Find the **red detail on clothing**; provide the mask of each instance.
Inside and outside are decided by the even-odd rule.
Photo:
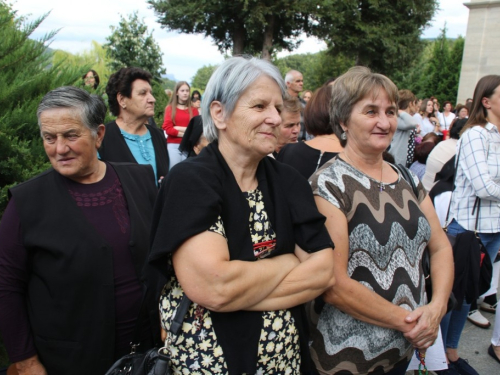
[[[171,105],[168,105],[165,110],[165,114],[164,121],[162,127],[168,135],[167,142],[168,143],[180,144],[182,137],[178,137],[178,130],[175,129],[174,126],[187,127],[191,118],[195,116],[199,115],[197,108],[192,107],[192,116],[189,115],[189,109],[181,109],[177,108],[175,116],[175,124],[171,117],[172,113],[172,109]]]
[[[253,246],[254,256],[257,258],[264,258],[272,252],[276,247],[276,240],[274,239],[272,240],[266,241],[254,244]]]

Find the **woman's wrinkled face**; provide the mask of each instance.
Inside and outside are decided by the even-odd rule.
[[[468,111],[466,107],[462,107],[464,108],[461,108],[458,114],[458,118],[461,119],[468,117]]]
[[[187,102],[190,95],[190,90],[189,86],[184,84],[185,85],[180,86],[178,90],[177,89],[177,94],[178,102],[184,104]]]
[[[81,121],[79,114],[74,109],[62,108],[57,108],[43,111],[40,116],[40,121],[41,125],[40,129],[44,147],[47,155],[53,168],[62,175],[77,182],[86,183],[92,176],[95,172],[96,166],[98,162],[97,154],[97,150],[104,136],[104,125],[100,125],[95,137],[91,132]]]
[[[123,97],[121,98],[125,107],[128,112],[132,114],[137,118],[144,118],[146,119],[154,115],[155,101],[156,101],[153,95],[151,85],[147,81],[140,79],[136,79],[132,84],[131,94],[130,98]]]
[[[261,76],[251,85],[245,90],[236,103],[234,111],[229,117],[219,121],[215,121],[216,125],[219,129],[219,138],[222,142],[226,142],[238,148],[240,152],[256,157],[261,158],[273,152],[276,146],[279,129],[281,122],[280,112],[283,106],[282,94],[278,85],[274,80],[267,76]]]
[[[376,98],[369,96],[362,99],[354,105],[350,118],[347,124],[342,126],[344,130],[347,130],[347,146],[355,149],[360,153],[365,154],[380,154],[387,149],[390,144],[397,127],[397,114],[396,103],[390,101],[388,95],[382,88]]]

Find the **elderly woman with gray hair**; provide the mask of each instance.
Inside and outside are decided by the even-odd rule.
[[[139,350],[149,349],[160,337],[157,306],[143,284],[142,270],[149,248],[149,230],[153,207],[157,191],[153,178],[153,169],[148,165],[108,163],[97,159],[97,150],[104,138],[106,106],[100,98],[76,87],[61,87],[46,94],[38,106],[37,115],[44,147],[52,168],[9,190],[10,199],[0,226],[0,330],[10,359],[19,374],[104,374],[116,359],[130,352],[130,341],[140,345]],[[142,305],[145,313],[139,314]]]
[[[223,62],[212,76],[206,88],[202,104],[204,133],[210,144],[197,156],[175,166],[170,172],[160,190],[153,225],[153,242],[150,263],[170,278],[160,297],[160,310],[163,329],[168,330],[177,306],[186,294],[192,302],[184,320],[183,331],[170,352],[174,373],[189,373],[197,370],[225,374],[279,374],[315,371],[310,359],[302,304],[316,297],[333,284],[333,245],[324,225],[325,218],[317,212],[308,182],[292,168],[267,157],[276,147],[285,87],[278,70],[268,62],[253,58],[234,57]],[[190,215],[178,215],[185,211]]]

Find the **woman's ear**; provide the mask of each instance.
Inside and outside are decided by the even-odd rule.
[[[117,101],[120,107],[124,109],[126,108],[126,97],[121,94],[122,93],[117,93]]]
[[[483,106],[488,110],[492,109],[491,108],[490,99],[486,97],[483,97],[481,101]]]
[[[219,131],[226,128],[226,125],[224,115],[224,109],[222,104],[218,101],[213,101],[210,105],[210,113],[215,125]]]
[[[345,132],[347,131],[347,128],[343,122],[340,122],[340,126],[342,131]]]
[[[98,126],[97,130],[96,143],[96,147],[97,149],[100,148],[101,144],[105,134],[105,126],[102,124]]]

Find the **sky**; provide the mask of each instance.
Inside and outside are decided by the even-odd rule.
[[[174,76],[176,81],[183,80],[190,82],[198,69],[205,65],[214,65],[223,61],[223,56],[209,38],[199,35],[168,32],[156,22],[156,17],[153,10],[149,8],[145,0],[13,0],[13,8],[18,11],[18,16],[26,16],[28,20],[33,20],[49,12],[50,13],[34,34],[33,38],[40,38],[47,33],[60,29],[50,46],[54,49],[59,49],[74,53],[78,53],[91,49],[91,41],[94,40],[102,44],[111,33],[110,25],[118,25],[121,15],[126,16],[137,10],[139,15],[148,27],[149,31],[153,30],[153,35],[163,53],[163,62],[169,76]],[[460,35],[465,37],[469,10],[463,4],[462,0],[440,0],[440,9],[436,14],[430,26],[424,31],[423,38],[435,38],[446,23],[448,37],[454,38]],[[326,48],[325,43],[314,38],[307,38],[304,34],[301,46],[291,53],[314,53]],[[290,53],[282,52],[278,56],[282,57]]]

